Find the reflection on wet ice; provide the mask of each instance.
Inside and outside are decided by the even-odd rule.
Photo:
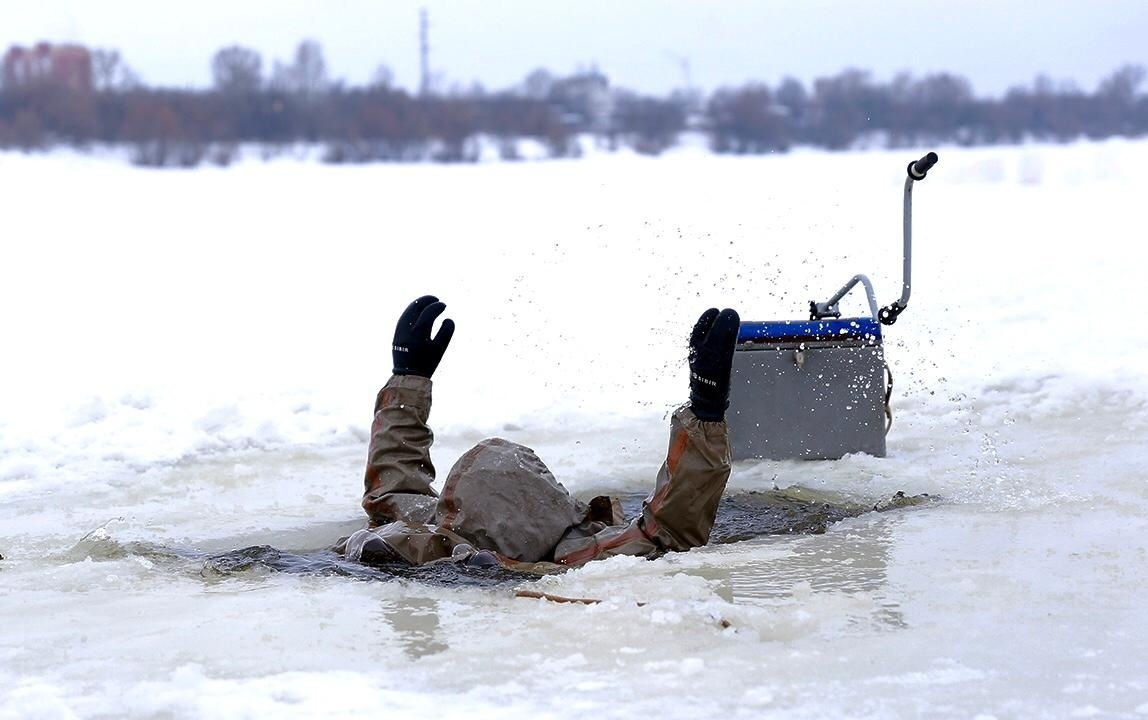
[[[438,603],[433,599],[422,597],[408,597],[399,602],[389,600],[382,603],[381,614],[382,620],[393,628],[406,655],[413,660],[446,651],[449,646],[441,639]]]
[[[850,531],[813,535],[762,538],[746,543],[758,546],[765,544],[779,551],[775,553],[739,552],[735,562],[722,556],[719,564],[708,564],[687,571],[720,583],[717,593],[729,602],[768,606],[788,605],[792,603],[807,604],[816,598],[864,601],[864,616],[853,620],[886,627],[907,627],[897,600],[890,597],[888,585],[888,564],[893,542],[891,524],[885,517]]]

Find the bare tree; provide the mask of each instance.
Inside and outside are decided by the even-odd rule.
[[[304,40],[297,48],[295,60],[295,66],[299,88],[304,95],[310,97],[316,97],[326,90],[328,85],[327,69],[321,46],[318,42],[311,40]]]
[[[123,60],[118,50],[108,49],[96,49],[91,52],[92,62],[92,74],[93,86],[95,90],[105,92],[127,91],[139,87],[141,83],[137,75]]]
[[[684,107],[673,100],[666,100],[619,92],[615,102],[615,111],[613,121],[614,130],[620,134],[625,142],[642,154],[657,155],[676,144],[679,133],[684,129],[686,120]]]
[[[1129,64],[1123,66],[1115,71],[1101,82],[1098,91],[1101,96],[1105,96],[1126,104],[1131,104],[1135,98],[1140,85],[1144,82],[1148,74],[1143,66]]]
[[[6,144],[10,144],[15,147],[26,152],[39,149],[43,146],[45,141],[43,128],[38,116],[29,110],[21,110],[15,116],[10,128],[6,134],[8,138],[0,138]]]
[[[1142,131],[1143,119],[1138,119],[1148,108],[1148,97],[1139,97],[1139,89],[1146,79],[1146,72],[1144,67],[1136,65],[1123,65],[1101,82],[1096,94],[1097,112],[1096,130],[1093,137],[1102,137],[1113,134],[1133,136]]]
[[[868,72],[855,69],[847,69],[834,76],[818,79],[813,83],[810,130],[812,140],[831,149],[845,149],[865,132],[887,128],[891,107],[891,103],[886,90],[872,81]]]
[[[786,77],[777,88],[774,98],[778,107],[784,113],[789,130],[795,136],[799,138],[806,125],[809,102],[809,96],[802,82],[792,77]]]
[[[528,74],[522,83],[522,93],[527,97],[539,100],[544,100],[549,98],[558,79],[551,73],[545,69],[539,68]]]
[[[129,99],[122,129],[123,138],[133,146],[132,161],[138,165],[157,167],[181,166],[191,168],[200,162],[206,150],[206,145],[194,138],[187,112],[180,113],[177,104],[168,102],[176,98],[165,98],[154,92]]]
[[[711,98],[708,109],[708,114],[711,132],[711,146],[716,152],[739,154],[756,154],[788,150],[789,141],[784,111],[776,104],[768,87],[762,84],[749,84],[740,88],[718,90]]]
[[[368,87],[374,89],[390,89],[394,87],[394,74],[390,67],[384,64],[380,64],[376,69],[373,74]]]
[[[276,62],[272,80],[273,86],[277,89],[304,97],[309,100],[319,97],[329,88],[330,84],[321,46],[316,40],[304,40],[297,46],[294,59],[289,65]]]
[[[211,65],[215,89],[228,94],[250,94],[258,91],[262,85],[262,59],[257,51],[236,45],[223,48],[214,54]]]

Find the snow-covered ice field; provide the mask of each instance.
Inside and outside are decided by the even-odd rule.
[[[744,319],[799,318],[856,272],[869,273],[884,305],[900,294],[901,193],[906,162],[926,150],[733,158],[685,150],[657,160],[624,155],[524,164],[334,167],[288,160],[186,172],[149,171],[91,157],[0,155],[0,717],[442,717],[447,718],[1148,717],[1148,325],[1141,319],[1147,262],[1148,141],[977,149],[939,147],[940,163],[916,189],[912,304],[885,336],[895,382],[888,459],[854,456],[835,462],[738,463],[729,490],[798,486],[872,504],[900,490],[939,498],[924,506],[844,520],[822,535],[783,536],[709,547],[651,562],[621,557],[516,587],[604,601],[576,606],[513,597],[515,586],[477,588],[254,570],[220,577],[197,561],[132,544],[209,552],[262,544],[298,552],[317,551],[360,524],[359,495],[372,400],[390,370],[389,344],[397,313],[418,294],[439,293],[459,328],[435,380],[435,456],[441,476],[474,441],[497,434],[532,446],[575,494],[646,490],[663,456],[668,412],[686,397],[685,336],[698,313],[711,305],[738,307]]]

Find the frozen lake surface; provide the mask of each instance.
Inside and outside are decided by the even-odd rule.
[[[883,305],[900,294],[900,203],[905,164],[923,150],[733,158],[685,150],[660,159],[596,155],[580,161],[490,165],[329,167],[290,160],[184,172],[143,171],[97,157],[0,155],[0,196],[4,203],[0,304],[0,717],[642,717],[1148,717],[1148,469],[1148,326],[1139,316],[1145,269],[1148,141],[984,149],[937,148],[942,161],[915,190],[914,283],[911,306],[885,336],[895,382],[888,458],[736,463],[728,495],[776,487],[871,505],[899,491],[935,496],[928,504],[841,520],[823,534],[764,537],[646,561],[619,557],[558,576],[466,584],[277,572],[260,563],[220,570],[204,557],[260,544],[312,558],[363,521],[358,505],[371,405],[390,368],[389,344],[397,313],[417,294],[438,293],[460,328],[435,379],[434,454],[441,475],[476,440],[497,434],[531,446],[575,494],[646,491],[664,454],[669,412],[686,397],[685,335],[700,311],[712,305],[738,307],[744,319],[797,319],[858,271],[871,275]],[[517,589],[601,600],[585,606],[514,597]]]

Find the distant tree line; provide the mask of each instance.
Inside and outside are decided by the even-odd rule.
[[[708,101],[706,117],[712,144],[717,152],[751,153],[783,150],[795,144],[843,150],[864,141],[876,141],[890,148],[942,143],[969,145],[1016,143],[1028,140],[1064,142],[1081,138],[1132,137],[1148,135],[1148,96],[1141,91],[1146,75],[1143,67],[1129,65],[1118,69],[1101,82],[1094,93],[1086,93],[1070,83],[1057,84],[1042,75],[1029,86],[1014,87],[998,99],[976,97],[968,80],[945,72],[916,78],[904,73],[887,83],[875,82],[867,72],[851,70],[814,81],[809,89],[793,78],[784,80],[775,90],[761,84],[717,91]]]
[[[966,78],[944,73],[879,82],[863,71],[849,70],[805,84],[791,77],[774,87],[761,83],[721,89],[708,96],[689,90],[658,98],[612,87],[605,75],[594,69],[562,77],[537,69],[515,87],[491,93],[480,87],[438,89],[415,95],[395,86],[390,71],[382,66],[366,86],[348,86],[329,77],[320,45],[304,40],[289,62],[275,62],[267,73],[260,53],[237,45],[219,50],[211,60],[213,86],[207,90],[147,88],[115,51],[92,50],[89,63],[76,63],[76,47],[68,48],[69,69],[80,68],[91,76],[62,82],[60,73],[28,74],[16,62],[29,53],[6,56],[0,87],[0,147],[30,151],[62,145],[82,147],[95,143],[128,144],[134,163],[152,166],[194,166],[206,161],[227,165],[241,144],[256,144],[269,153],[300,144],[321,146],[328,162],[418,161],[465,162],[477,160],[483,149],[493,147],[502,159],[519,159],[526,141],[555,158],[579,153],[578,136],[590,136],[609,148],[626,147],[655,155],[675,145],[686,130],[705,134],[715,152],[739,154],[782,152],[795,145],[842,149],[876,143],[892,147],[947,143],[973,145],[1148,135],[1148,95],[1144,93],[1145,69],[1131,65],[1117,69],[1092,92],[1041,77],[998,98],[977,98]],[[52,54],[41,45],[44,63]]]

